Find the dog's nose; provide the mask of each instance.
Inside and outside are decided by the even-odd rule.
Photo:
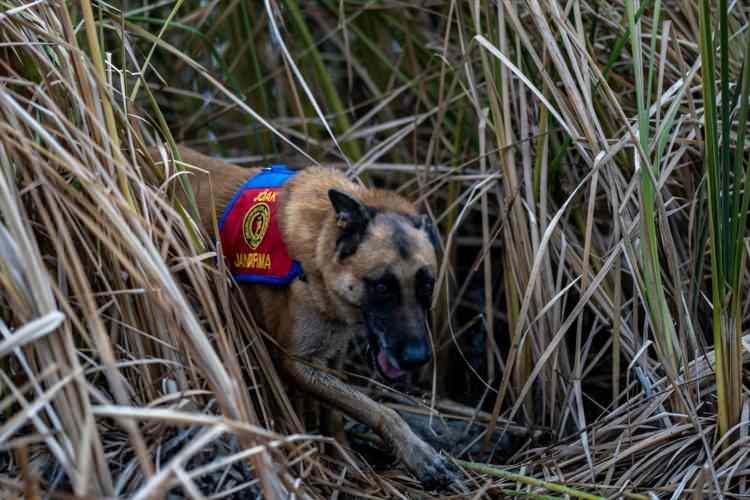
[[[406,342],[402,350],[399,362],[402,368],[413,368],[425,364],[430,358],[430,352],[428,342],[421,340],[412,340]]]

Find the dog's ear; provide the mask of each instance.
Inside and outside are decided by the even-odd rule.
[[[374,215],[372,210],[360,201],[350,195],[335,189],[329,189],[328,195],[335,212],[337,225],[341,232],[336,244],[340,259],[346,257],[354,253],[366,231],[367,227]]]
[[[345,193],[335,189],[329,189],[328,194],[330,200],[335,211],[337,226],[346,232],[358,231],[363,231],[369,223],[372,217],[370,209],[360,201]]]
[[[423,214],[419,216],[417,227],[427,233],[428,237],[434,248],[436,254],[439,254],[440,248],[440,239],[436,228],[430,215],[428,214]]]

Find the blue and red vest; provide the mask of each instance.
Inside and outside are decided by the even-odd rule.
[[[280,203],[284,184],[296,174],[283,165],[274,165],[264,169],[244,183],[224,210],[218,225],[221,244],[226,263],[236,281],[241,282],[286,285],[302,273],[301,264],[290,257],[278,223]]]

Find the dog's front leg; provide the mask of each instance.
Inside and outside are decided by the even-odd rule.
[[[430,446],[418,437],[395,411],[374,401],[360,392],[353,389],[331,374],[288,358],[282,364],[287,377],[301,390],[307,391],[327,404],[342,411],[351,417],[367,425],[377,432],[395,451],[398,457],[423,484],[427,488],[447,485],[453,478],[449,463]]]

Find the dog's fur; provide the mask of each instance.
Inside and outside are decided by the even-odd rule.
[[[426,321],[437,263],[434,235],[427,218],[420,216],[413,205],[394,192],[360,187],[335,170],[322,167],[310,167],[301,171],[285,185],[279,213],[280,227],[291,257],[301,263],[305,275],[285,287],[241,284],[258,321],[278,342],[287,353],[278,357],[278,367],[283,375],[297,387],[376,430],[395,451],[400,460],[426,485],[445,483],[451,476],[448,463],[412,431],[396,412],[375,402],[328,373],[314,368],[312,364],[321,365],[345,349],[351,337],[358,333],[368,335],[375,363],[384,375],[398,375],[400,368],[415,367],[427,361],[431,349]],[[183,161],[198,168],[189,176],[203,224],[210,229],[214,215],[220,215],[240,186],[259,170],[238,167],[182,147],[179,151]],[[162,155],[152,149],[151,157],[158,161]],[[313,362],[302,364],[300,357]]]

